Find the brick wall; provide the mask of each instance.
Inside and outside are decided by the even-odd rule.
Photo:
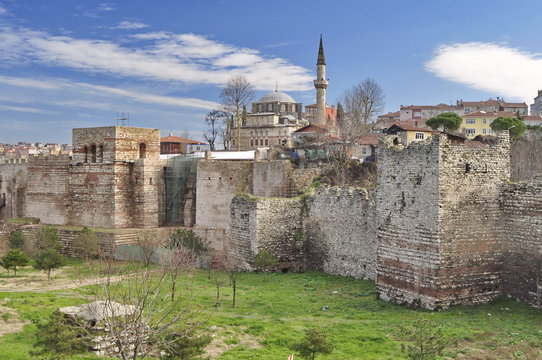
[[[26,210],[27,173],[28,171],[26,162],[22,164],[10,163],[0,164],[0,221],[15,217],[23,217]]]

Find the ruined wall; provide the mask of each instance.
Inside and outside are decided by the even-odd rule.
[[[208,239],[213,241],[212,245],[215,250],[222,250],[227,237],[227,233],[230,226],[230,205],[235,195],[239,193],[252,193],[252,185],[253,161],[224,161],[202,160],[198,162],[196,192],[196,227],[200,229],[205,229]]]
[[[416,142],[403,149],[402,145],[393,146],[391,138],[385,138],[383,143],[379,146],[377,156],[379,160],[376,199],[377,221],[378,226],[377,283],[379,295],[383,300],[401,303],[415,303],[421,301],[424,305],[432,306],[438,296],[435,292],[438,287],[436,282],[440,263],[438,231],[438,201],[439,137],[435,137],[429,142]]]
[[[509,185],[504,189],[502,198],[504,210],[503,226],[506,230],[502,235],[503,253],[503,293],[538,307],[542,307],[542,184],[542,175],[538,175],[532,180]]]
[[[27,163],[5,163],[0,165],[0,222],[7,219],[15,217],[23,217],[26,209],[27,174]]]
[[[500,293],[501,244],[500,240],[502,215],[499,199],[501,189],[509,178],[509,141],[507,133],[499,135],[496,142],[490,145],[477,142],[454,143],[444,135],[434,137],[428,142],[416,143],[404,148],[387,143],[379,148],[379,163],[377,201],[377,209],[379,220],[379,238],[377,286],[381,297],[386,300],[431,308],[441,308],[460,303],[464,304],[488,301]]]
[[[275,198],[269,199],[253,197],[245,194],[236,196],[232,201],[230,209],[231,213],[231,222],[228,253],[244,268],[251,269],[254,258],[262,249],[268,250],[280,261],[279,268],[284,271],[295,271],[304,268],[304,241],[302,231],[301,218],[302,200],[295,198]]]
[[[62,225],[67,223],[67,214],[69,203],[69,170],[70,158],[67,156],[40,156],[29,158],[28,167],[28,175],[26,216],[39,218],[43,223],[56,224]]]
[[[440,215],[439,230],[441,266],[439,272],[439,291],[438,296],[446,305],[480,303],[488,301],[501,294],[502,247],[500,236],[503,230],[502,224],[503,216],[500,199],[500,193],[510,177],[509,138],[506,132],[498,135],[495,143],[488,145],[477,142],[468,142],[464,145],[456,145],[444,140],[440,145],[439,198]]]
[[[307,198],[304,209],[303,227],[307,268],[323,271],[331,274],[376,280],[377,235],[375,193],[362,188],[320,186],[314,195]]]

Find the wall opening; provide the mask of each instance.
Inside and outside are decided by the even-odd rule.
[[[91,161],[92,163],[96,163],[97,157],[97,150],[96,145],[92,145],[91,148]]]
[[[142,159],[146,158],[146,144],[142,143],[140,143],[139,146],[139,158]]]
[[[103,162],[104,158],[103,160],[104,152],[104,146],[102,145],[101,144],[98,148],[98,160],[99,162]]]
[[[86,146],[85,145],[83,149],[84,155],[84,162],[87,163],[88,161],[88,147]]]

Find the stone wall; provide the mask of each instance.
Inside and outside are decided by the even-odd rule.
[[[301,220],[302,201],[297,198],[274,198],[270,199],[258,198],[244,194],[234,197],[231,206],[231,223],[228,253],[242,268],[251,269],[254,258],[261,250],[265,249],[271,252],[279,261],[279,269],[286,271],[294,271],[304,268],[303,239]]]
[[[503,224],[504,229],[502,238],[503,250],[503,293],[526,302],[537,307],[542,307],[542,199],[542,175],[537,175],[533,180],[508,185],[503,192],[502,200],[504,209]]]
[[[0,221],[15,217],[23,217],[26,209],[27,174],[27,163],[5,163],[0,165]]]
[[[158,129],[153,129],[130,127],[108,126],[110,127],[77,128],[72,130],[73,156],[73,164],[81,163],[127,161],[134,161],[141,158],[158,161],[160,157],[160,134]],[[96,152],[95,160],[93,160],[93,155],[91,150],[94,145]],[[139,151],[143,143],[143,152]]]
[[[504,230],[502,226],[503,215],[501,206],[500,195],[510,176],[509,139],[507,132],[498,134],[494,144],[482,144],[478,142],[468,142],[464,145],[454,144],[449,141],[441,141],[440,147],[439,172],[439,200],[438,204],[440,213],[439,230],[439,249],[441,264],[439,271],[438,296],[446,305],[480,303],[488,301],[501,294],[502,247],[500,236]]]
[[[41,156],[29,158],[28,167],[28,178],[26,200],[27,204],[26,209],[25,216],[38,218],[44,223],[65,225],[67,222],[67,218],[69,202],[69,170],[70,158],[67,156]]]
[[[306,263],[308,268],[338,275],[375,280],[376,274],[377,238],[375,192],[360,188],[320,186],[314,195],[306,198],[304,206],[303,229],[305,242]]]
[[[252,193],[252,187],[253,161],[224,161],[200,160],[198,163],[196,189],[196,227],[200,233],[203,232],[214,235],[212,246],[216,249],[223,249],[230,226],[230,204],[237,193]]]
[[[428,142],[414,143],[403,149],[402,145],[394,146],[389,138],[379,147],[377,205],[379,237],[377,281],[380,297],[386,300],[431,308],[439,308],[461,303],[474,303],[487,301],[500,293],[500,271],[501,247],[499,242],[501,213],[499,209],[499,198],[502,187],[509,178],[509,141],[507,133],[500,134],[495,144],[484,144],[477,142],[458,143],[457,139],[449,138],[445,135],[435,136]]]

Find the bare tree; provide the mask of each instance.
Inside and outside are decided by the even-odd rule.
[[[228,149],[231,149],[233,141],[232,131],[235,126],[236,130],[236,146],[237,150],[240,150],[240,130],[243,113],[243,107],[245,107],[251,102],[255,95],[253,87],[244,75],[234,75],[226,83],[220,94],[220,97],[224,111],[228,113],[232,116],[232,119],[227,121],[226,134],[226,141]]]
[[[90,270],[96,277],[86,293],[89,310],[97,315],[97,321],[90,322],[76,318],[78,324],[92,334],[100,335],[96,348],[102,350],[104,355],[136,360],[150,356],[158,356],[162,350],[168,354],[172,346],[181,339],[189,336],[199,324],[193,318],[199,314],[199,306],[193,301],[190,290],[183,296],[172,297],[173,288],[170,281],[184,265],[185,253],[180,256],[174,256],[172,262],[160,268],[149,268],[142,263],[136,268],[132,262],[129,269],[120,270],[115,276],[108,272],[103,278],[100,269],[110,266],[99,261],[86,262]]]
[[[218,110],[212,110],[207,114],[205,118],[205,122],[208,128],[203,135],[204,138],[210,146],[210,148],[212,151],[216,150],[216,143],[217,139],[220,135],[223,130],[223,124],[227,122],[228,118],[228,114],[222,111]]]
[[[514,181],[530,180],[536,174],[542,173],[542,133],[539,131],[529,131],[525,137],[518,139],[511,140],[510,159],[511,157],[511,180]]]

